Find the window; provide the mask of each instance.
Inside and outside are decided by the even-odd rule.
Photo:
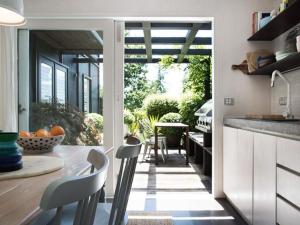
[[[83,77],[83,110],[85,113],[89,113],[90,111],[90,84],[91,78],[89,76],[85,75]]]
[[[58,101],[58,103],[64,104],[66,103],[67,93],[67,77],[68,71],[67,67],[55,61],[42,56],[40,56],[39,65],[40,70],[39,71],[39,78],[38,76],[39,84],[38,89],[39,97],[39,101],[42,102],[52,102],[54,99]]]
[[[44,62],[41,62],[40,65],[40,101],[43,102],[51,102],[53,98],[53,66]]]
[[[58,103],[65,104],[66,102],[66,92],[67,94],[66,88],[66,84],[67,72],[66,68],[63,67],[58,65],[55,65],[56,82],[54,83],[56,84],[55,86],[56,98],[58,102]]]

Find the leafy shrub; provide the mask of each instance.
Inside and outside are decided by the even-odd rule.
[[[134,116],[129,110],[125,109],[124,112],[124,123],[129,126],[135,121],[135,117]]]
[[[135,111],[134,109],[133,115],[136,121],[139,121],[144,119],[147,118],[147,114],[145,110],[141,109],[136,109]]]
[[[163,95],[152,95],[148,97],[145,100],[144,104],[147,114],[148,117],[152,116],[160,118],[166,114],[171,113],[179,113],[178,102],[176,99],[168,97],[169,96]]]
[[[77,108],[70,104],[61,104],[57,102],[49,103],[44,103],[41,102],[37,103],[33,103],[32,105],[30,121],[30,131],[36,131],[37,129],[44,128],[49,129],[54,123],[63,127],[65,131],[65,136],[64,140],[62,144],[69,145],[74,145],[78,144],[78,139],[81,132],[85,130],[84,118],[84,114]]]
[[[149,137],[154,136],[154,131],[155,123],[159,121],[158,117],[150,116],[149,118],[147,117],[141,120],[140,121],[140,130],[143,136],[143,138],[151,138]]]
[[[165,114],[160,120],[160,122],[169,123],[177,123],[182,122],[182,116],[178,113],[167,113],[169,114]],[[178,135],[179,137],[181,133],[179,129],[175,128],[161,128],[160,132],[164,135],[168,137],[173,136],[177,136],[175,137],[179,138]]]
[[[197,122],[197,118],[194,114],[204,103],[204,101],[202,97],[194,93],[189,92],[189,93],[184,94],[181,99],[179,105],[179,113],[181,114],[182,118],[182,122],[183,122],[189,125],[192,130],[195,128]]]
[[[84,131],[80,134],[80,140],[82,143],[82,144],[90,146],[96,146],[101,144],[102,143],[103,123],[103,116],[99,114],[95,113],[90,113],[85,115],[84,122],[85,127]]]

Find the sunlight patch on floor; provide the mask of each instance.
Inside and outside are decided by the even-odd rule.
[[[145,209],[145,207],[147,196],[146,190],[145,192],[131,192],[129,200],[127,207],[127,210],[132,211],[144,211]]]
[[[155,170],[157,173],[196,173],[196,172],[193,168],[189,167],[156,167]]]
[[[177,174],[156,174],[155,177],[155,187],[153,188],[166,189],[205,189],[205,187],[197,174],[185,174],[181,175]]]
[[[153,207],[157,211],[216,211],[223,211],[224,209],[211,195],[206,192],[198,192],[194,191],[188,192],[167,192],[159,191],[154,194],[147,194],[146,192],[138,191],[131,191],[130,198],[128,206],[128,211],[143,211],[148,209],[145,208],[146,204],[151,205],[152,209]]]
[[[234,220],[235,218],[231,216],[210,216],[208,217],[173,217],[173,221],[178,221],[182,220],[187,221],[206,221],[223,220]]]
[[[188,192],[189,193],[178,192],[166,193],[160,192],[156,194],[156,209],[159,211],[199,211],[205,210],[212,211],[220,211],[225,209],[210,195],[206,193]]]

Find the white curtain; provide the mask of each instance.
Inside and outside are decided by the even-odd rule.
[[[18,103],[17,92],[17,64],[16,33],[16,29],[12,27],[6,27],[0,26],[0,130],[12,132],[17,130]]]

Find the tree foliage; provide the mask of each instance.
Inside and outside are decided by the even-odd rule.
[[[185,80],[184,85],[184,92],[191,91],[199,95],[202,95],[205,100],[207,100],[211,98],[211,57],[207,56],[193,56],[189,58],[190,63],[188,65],[188,76]]]
[[[149,93],[150,89],[146,76],[147,71],[145,65],[143,64],[133,64],[129,63],[131,64],[125,64],[124,72],[125,72],[124,82],[125,86],[124,90],[125,94],[124,105],[125,103],[125,108],[130,109],[128,110],[134,111],[134,109],[141,108],[143,104],[143,101]]]
[[[182,97],[179,104],[179,113],[181,114],[183,122],[189,124],[191,129],[193,130],[195,128],[197,121],[197,117],[193,114],[204,104],[204,100],[202,96],[196,93],[190,92],[186,92]]]

